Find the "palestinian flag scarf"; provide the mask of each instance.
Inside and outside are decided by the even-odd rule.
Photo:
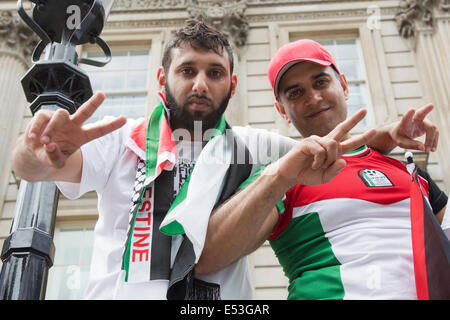
[[[246,147],[238,146],[243,143],[235,136],[222,115],[212,132],[211,137],[202,150],[190,174],[181,187],[160,226],[160,231],[169,236],[182,235],[184,239],[178,251],[170,277],[170,286],[182,282],[184,286],[181,293],[178,285],[174,298],[188,298],[192,295],[193,269],[201,254],[206,236],[207,227],[210,214],[217,205],[233,194],[237,187],[250,175],[251,167],[248,163],[240,164],[234,162],[238,150],[245,150],[248,159],[249,155]],[[144,164],[140,162],[137,169],[137,175],[130,212],[128,234],[123,256],[122,269],[126,271],[125,282],[144,282],[149,280],[150,263],[147,256],[137,255],[134,245],[138,245],[144,239],[139,233],[145,229],[150,216],[140,216],[143,205],[142,200],[145,195],[153,197],[156,178],[165,170],[172,170],[177,160],[176,143],[168,122],[164,97],[160,95],[161,101],[153,111],[148,121],[145,143],[146,147],[145,172],[144,176]],[[191,293],[186,293],[187,287],[191,287]]]
[[[418,171],[411,158],[408,161],[408,170],[411,174],[412,182],[410,191],[411,207],[411,228],[414,268],[417,296],[419,300],[440,299],[450,299],[450,243],[434,215],[433,211],[428,201],[424,195],[420,184]]]

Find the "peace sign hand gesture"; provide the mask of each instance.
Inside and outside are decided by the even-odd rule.
[[[407,149],[419,150],[427,152],[434,151],[436,150],[439,138],[439,131],[435,125],[430,121],[425,118],[434,108],[433,104],[429,104],[417,110],[413,109],[410,109],[405,113],[400,121],[392,124],[389,128],[389,132],[394,143],[400,147]],[[423,143],[414,139],[424,135],[425,135],[425,143]]]
[[[362,109],[347,120],[341,123],[332,131],[327,135],[323,137],[315,136],[311,136],[304,139],[294,147],[291,151],[278,161],[274,165],[268,172],[276,173],[280,175],[285,184],[289,188],[296,184],[311,185],[316,185],[326,183],[336,176],[346,165],[345,160],[339,159],[342,155],[351,151],[367,143],[375,134],[376,130],[372,129],[362,134],[353,137],[349,135],[350,130],[365,117],[367,111]]]
[[[35,156],[39,162],[46,165],[57,169],[65,166],[67,159],[83,145],[90,141],[101,137],[121,127],[126,123],[126,119],[122,116],[110,122],[97,124],[87,127],[83,127],[83,123],[92,116],[92,115],[103,102],[105,98],[104,93],[97,93],[86,102],[71,116],[65,109],[60,109],[56,111],[44,110],[37,112],[27,127],[24,138],[25,145]]]

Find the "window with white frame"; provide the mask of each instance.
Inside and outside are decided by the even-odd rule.
[[[76,300],[83,299],[88,280],[93,244],[93,223],[85,222],[75,224],[66,224],[57,226],[55,230],[54,241],[56,250],[55,251],[54,263],[49,273],[46,295],[46,300]]]
[[[97,67],[86,65],[81,66],[88,74],[90,78],[92,87],[94,92],[101,91],[106,94],[105,102],[101,105],[87,123],[97,121],[108,115],[117,116],[123,115],[129,118],[138,118],[146,115],[147,97],[148,69],[150,54],[150,50],[143,48],[128,48],[112,47],[112,59],[110,63],[103,67]],[[83,56],[88,58],[100,60],[104,54],[97,51],[92,51],[88,49],[84,52]]]
[[[347,100],[348,116],[350,116],[362,108],[366,108],[368,112],[367,116],[356,126],[353,132],[360,132],[365,130],[372,126],[374,121],[369,90],[363,57],[359,38],[354,36],[347,36],[343,37],[328,38],[322,37],[308,37],[318,42],[328,50],[333,57],[341,73],[345,75],[348,83],[349,93],[349,99]],[[289,39],[293,41],[306,37],[301,37],[293,35]]]

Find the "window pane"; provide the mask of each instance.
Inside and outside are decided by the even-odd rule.
[[[146,110],[147,96],[143,94],[141,95],[119,96],[107,96],[105,100],[102,105],[98,108],[88,121],[84,122],[87,124],[95,122],[101,120],[106,116],[113,116],[117,117],[122,115],[128,118],[133,118],[135,119],[146,116]]]
[[[338,59],[350,59],[348,58],[358,59],[358,54],[356,44],[354,39],[348,39],[344,40],[337,40],[337,45]]]
[[[139,70],[148,69],[149,55],[149,53],[144,51],[136,51],[135,53],[133,50],[130,54],[129,64],[128,68],[131,70]]]
[[[60,252],[60,254],[55,255],[55,263],[60,264],[78,264],[80,256],[81,251],[78,243],[79,239],[79,235],[82,230],[61,230],[58,241],[61,248],[64,248]]]
[[[362,89],[361,84],[348,84],[348,89],[349,87],[350,94],[361,94],[362,91],[360,90]]]
[[[367,107],[367,103],[364,96],[365,88],[365,84],[350,84],[348,85],[349,91],[349,98],[347,102],[348,110],[348,116],[352,115],[359,110]],[[358,127],[362,127],[367,126],[367,117],[366,117],[356,126]]]
[[[123,115],[127,117],[136,118],[145,116],[146,112],[147,87],[149,51],[144,49],[134,50],[113,50],[113,58],[110,64],[102,68],[85,68],[90,76],[92,86],[94,91],[104,91],[106,95],[106,99],[102,105],[86,123],[91,123],[103,119],[106,115],[117,116]],[[87,53],[88,57],[93,58],[102,55],[98,53]]]
[[[146,104],[147,101],[146,96],[142,95],[138,95],[136,96],[130,96],[124,97],[124,105],[127,111],[127,116],[131,118],[137,118],[145,116]]]
[[[145,91],[147,80],[147,71],[130,71],[128,74],[127,88],[130,89],[144,89]]]
[[[91,257],[93,242],[93,229],[59,229],[55,237],[55,245],[56,249],[54,266],[50,268],[46,295],[46,299],[82,299],[85,288],[88,280]]]
[[[63,286],[61,284],[61,280],[63,276],[65,271],[65,267],[55,265],[50,269],[49,273],[47,286],[46,291],[46,298],[47,300],[52,299],[50,300],[58,299],[61,289]]]
[[[365,105],[364,99],[362,95],[358,94],[351,94],[350,92],[349,97],[349,98],[347,102],[348,105],[358,105],[362,106]]]
[[[92,86],[94,92],[101,90],[102,90],[103,82],[104,75],[101,73],[90,73],[89,76],[91,82],[91,86]]]
[[[142,95],[138,96],[133,96],[125,97],[125,99],[124,104],[130,108],[129,112],[126,114],[131,118],[137,118],[145,116],[146,105],[147,101],[146,96]]]
[[[361,79],[361,78],[358,61],[354,60],[342,60],[340,61],[336,61],[336,62],[341,73],[343,73],[348,81],[357,80]]]
[[[365,85],[363,84],[348,84],[349,92],[349,99],[346,104],[360,105],[364,107],[366,103],[364,96]]]
[[[91,260],[93,247],[94,239],[94,234],[95,233],[87,231],[89,232],[84,232],[83,243],[83,245],[81,251],[80,263],[82,267],[82,269],[86,267],[83,266],[89,266]],[[89,268],[88,267],[87,272],[89,272]]]
[[[351,117],[354,114],[361,109],[361,106],[356,105],[347,105],[348,109],[348,116],[347,118]],[[367,126],[367,118],[365,118],[359,122],[356,126],[355,128],[358,128]]]
[[[103,77],[102,90],[111,92],[122,91],[126,90],[126,73],[124,73],[116,71],[111,71],[109,72],[105,72],[103,73]]]

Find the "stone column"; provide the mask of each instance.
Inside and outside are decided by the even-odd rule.
[[[0,116],[0,181],[0,212],[2,212],[4,200],[8,185],[11,169],[10,156],[13,145],[20,131],[27,104],[22,88],[20,80],[27,70],[31,65],[31,54],[38,41],[38,37],[24,24],[16,13],[11,11],[0,11]]]
[[[449,77],[450,69],[449,61],[450,57],[450,52],[444,49],[450,42],[450,36],[448,28],[449,22],[443,22],[436,23],[436,32],[431,32],[423,31],[418,33],[416,53],[417,68],[422,85],[424,89],[424,97],[426,102],[430,101],[436,106],[430,117],[439,129],[439,143],[437,153],[442,170],[446,189],[450,191],[450,163],[447,158],[450,153],[450,81]]]
[[[450,149],[450,77],[450,2],[446,0],[433,1],[403,0],[400,4],[400,9],[396,16],[399,33],[415,52],[416,63],[420,81],[424,94],[424,100],[436,105],[430,117],[440,130],[439,142],[437,153],[443,176],[445,188],[450,191],[450,164],[448,157]]]

